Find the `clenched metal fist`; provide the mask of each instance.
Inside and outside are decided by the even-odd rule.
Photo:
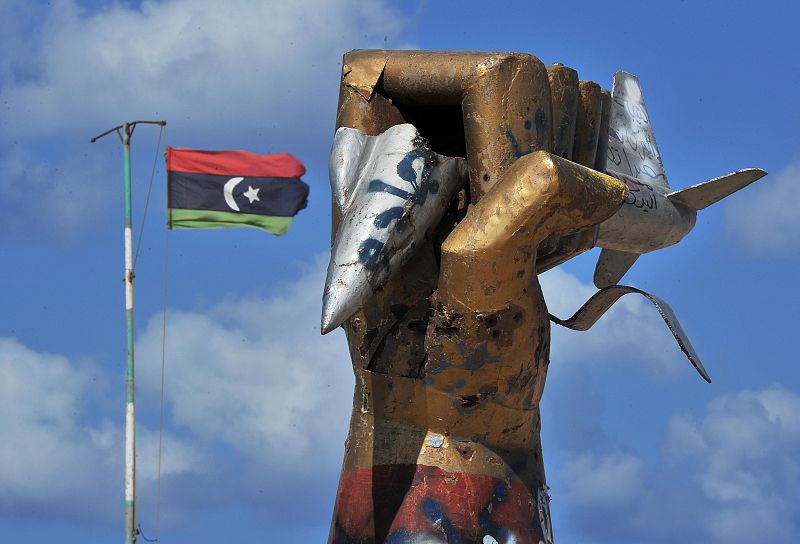
[[[598,224],[618,210],[628,194],[625,184],[603,173],[609,97],[596,83],[579,82],[575,71],[558,65],[547,69],[531,55],[507,53],[356,51],[345,54],[337,120],[337,136],[330,167],[334,192],[333,256],[325,294],[323,331],[342,325],[346,332],[356,379],[352,417],[330,536],[330,543],[499,543],[534,544],[552,542],[547,489],[541,452],[539,407],[549,360],[549,317],[536,274],[594,245]]]

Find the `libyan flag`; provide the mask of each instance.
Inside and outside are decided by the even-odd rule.
[[[275,235],[286,234],[295,215],[306,206],[309,188],[300,178],[305,172],[303,164],[289,154],[258,155],[243,151],[205,151],[167,147],[168,194],[168,226],[172,229],[217,228],[249,226],[263,229]]]

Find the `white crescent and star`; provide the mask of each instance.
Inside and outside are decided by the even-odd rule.
[[[236,187],[244,178],[242,177],[232,177],[224,185],[223,193],[226,204],[234,211],[241,211],[233,196],[233,192]],[[251,204],[255,201],[260,201],[258,194],[261,188],[254,188],[248,185],[248,190],[242,194],[248,199]]]

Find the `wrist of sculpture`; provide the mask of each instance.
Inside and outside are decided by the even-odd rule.
[[[356,372],[354,403],[330,540],[335,543],[366,542],[407,542],[411,536],[436,538],[431,528],[437,527],[454,542],[492,542],[486,536],[505,543],[512,534],[520,542],[548,541],[545,534],[549,529],[547,494],[540,448],[538,407],[516,409],[466,398],[455,402],[451,396],[418,379],[390,376],[362,370]],[[540,518],[546,520],[544,533],[539,524]],[[497,422],[504,424],[494,433]]]

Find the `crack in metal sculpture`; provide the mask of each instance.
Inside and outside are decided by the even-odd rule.
[[[549,362],[550,320],[576,330],[588,330],[624,293],[640,293],[654,303],[687,357],[705,380],[709,378],[670,307],[658,298],[636,288],[615,285],[641,253],[676,243],[693,227],[695,212],[764,175],[761,170],[746,170],[674,193],[668,186],[636,78],[618,72],[611,94],[561,64],[547,68],[533,56],[515,53],[399,51],[352,51],[344,57],[335,140],[330,165],[333,194],[333,249],[324,293],[322,331],[344,326],[356,377],[353,410],[329,541],[333,543],[553,543],[549,499],[541,453],[539,407]],[[596,245],[604,247],[594,278],[601,290],[566,321],[549,315],[536,275]]]

